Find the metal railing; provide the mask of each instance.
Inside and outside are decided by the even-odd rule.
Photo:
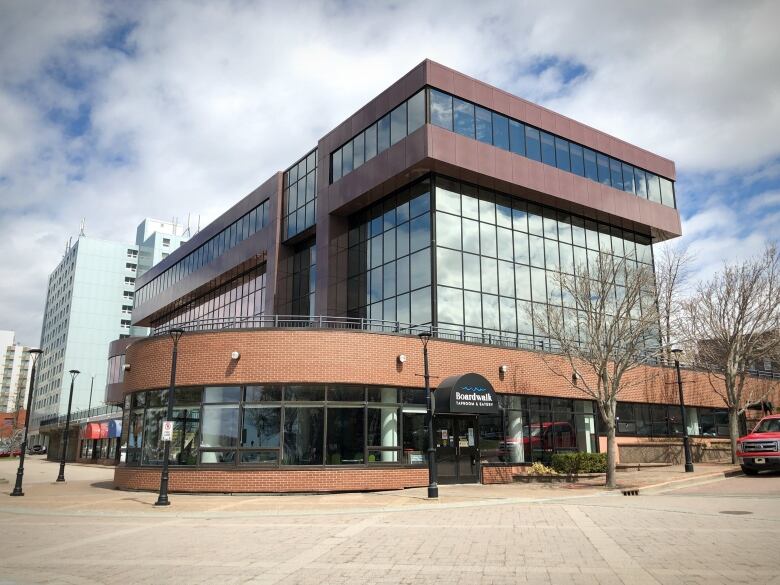
[[[278,315],[257,315],[248,317],[203,318],[188,322],[169,324],[152,328],[152,336],[167,335],[171,329],[178,328],[188,332],[273,328],[280,329],[315,329],[350,330],[409,335],[416,335],[422,332],[431,332],[433,337],[449,340],[519,349],[552,353],[560,353],[556,344],[545,338],[531,338],[526,334],[518,334],[487,332],[472,332],[459,328],[414,324],[366,318],[322,316]],[[651,365],[674,366],[674,361],[665,359],[655,350],[645,353],[644,362]],[[750,369],[748,374],[761,378],[780,379],[780,372],[757,370]],[[696,370],[696,366],[680,363],[681,367]]]
[[[97,416],[118,413],[122,414],[122,408],[115,405],[106,405],[77,411],[71,413],[71,423],[75,423]],[[40,427],[64,425],[68,415],[61,415],[59,416],[46,418],[41,420],[39,425]]]

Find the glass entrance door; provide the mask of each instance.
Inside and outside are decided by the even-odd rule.
[[[478,472],[478,448],[477,441],[478,433],[477,418],[473,416],[458,416],[436,415],[434,427],[435,431],[436,454],[438,469],[438,478],[440,483],[470,483],[479,481]]]

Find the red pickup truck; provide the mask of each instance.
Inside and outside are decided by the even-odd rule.
[[[764,417],[756,426],[750,434],[739,439],[737,445],[737,455],[743,472],[747,475],[755,475],[764,470],[780,470],[780,414]]]

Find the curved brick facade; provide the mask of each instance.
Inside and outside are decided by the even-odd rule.
[[[423,388],[422,345],[416,336],[326,329],[258,329],[185,334],[178,345],[177,386],[273,383],[340,383]],[[395,489],[427,485],[427,468],[394,467],[241,469],[172,468],[170,474],[170,491],[191,492],[307,492]],[[569,384],[570,368],[559,356],[530,351],[435,339],[428,344],[432,385],[454,373],[475,372],[485,376],[499,393],[584,399],[586,395]],[[138,340],[128,347],[125,360],[131,367],[126,373],[122,389],[124,393],[168,387],[170,373],[172,341],[166,336]],[[639,367],[627,375],[628,386],[621,396],[624,401],[675,404],[677,400],[676,380],[673,368]],[[690,406],[723,407],[723,401],[714,390],[706,373],[683,370],[686,403]],[[160,467],[127,467],[120,464],[115,473],[115,486],[127,489],[157,490],[159,486]],[[515,467],[498,468],[489,466],[482,469],[482,482],[510,481]],[[776,403],[780,397],[776,380],[771,395]],[[774,384],[767,380],[749,380],[753,384]],[[402,353],[408,357],[402,365],[396,358]],[[505,375],[498,372],[501,365],[509,366]],[[230,359],[233,351],[241,353],[238,360]]]

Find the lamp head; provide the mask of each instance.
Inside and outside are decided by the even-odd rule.
[[[174,342],[174,343],[178,343],[179,340],[184,333],[184,330],[180,328],[173,328],[169,330],[169,334],[172,338]]]
[[[43,353],[43,350],[39,348],[30,348],[28,352],[29,353],[38,355]]]
[[[675,355],[675,357],[679,357],[683,352],[682,348],[676,347],[672,349],[671,348],[671,353]]]
[[[68,372],[73,376],[76,376],[80,374],[80,371],[75,369],[73,369]]]

